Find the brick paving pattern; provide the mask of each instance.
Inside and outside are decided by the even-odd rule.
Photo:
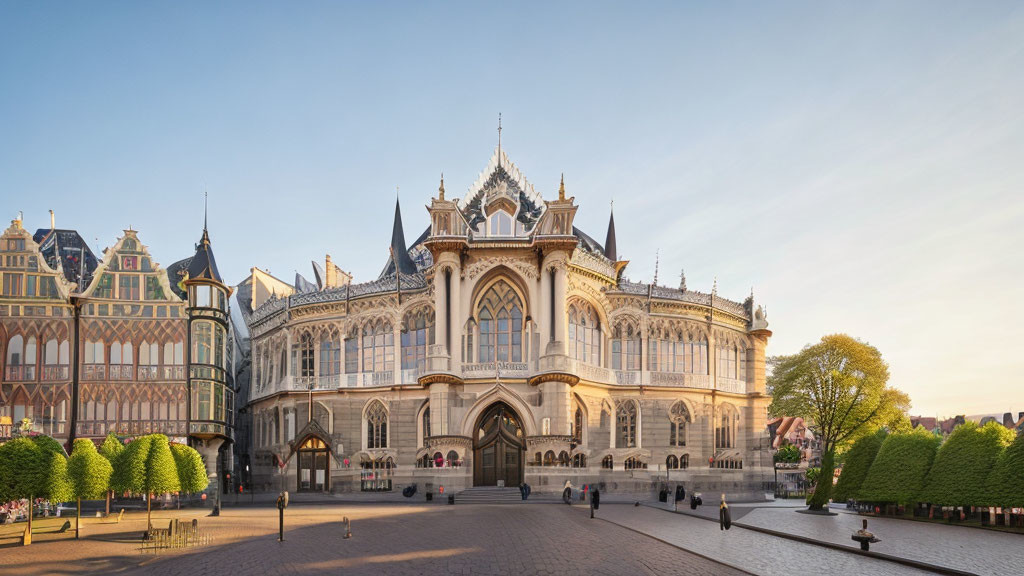
[[[204,510],[154,513],[154,526],[165,526],[170,518],[199,518],[200,528],[214,536],[213,545],[184,551],[142,553],[134,541],[145,527],[145,514],[129,513],[120,525],[90,518],[88,537],[76,542],[71,534],[35,534],[32,547],[15,546],[14,527],[0,528],[0,575],[112,573],[153,576],[195,576],[199,574],[263,574],[282,575],[333,573],[358,574],[464,574],[505,575],[636,574],[733,575],[739,572],[610,523],[590,519],[584,508],[555,505],[463,506],[336,505],[292,506],[286,512],[285,543],[277,543],[277,510],[266,508],[228,508],[220,518],[207,518]],[[353,519],[353,538],[345,541],[341,517],[346,515]],[[53,519],[38,524],[39,533],[55,529],[59,524]]]

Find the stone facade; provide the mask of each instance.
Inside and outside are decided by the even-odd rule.
[[[691,290],[627,281],[623,275],[627,262],[617,259],[613,219],[603,246],[572,225],[577,206],[561,184],[555,200],[543,200],[499,147],[464,199],[445,199],[444,182],[428,208],[431,226],[408,248],[397,205],[390,257],[379,279],[368,283],[326,282],[317,269],[317,283],[287,284],[258,269],[239,287],[239,304],[249,332],[251,351],[252,483],[257,488],[325,491],[395,490],[412,483],[455,490],[481,485],[524,481],[541,490],[560,490],[565,482],[604,482],[607,489],[647,491],[660,480],[684,480],[697,487],[763,494],[761,483],[772,480],[772,460],[766,428],[765,349],[771,333],[752,296],[742,303]]]

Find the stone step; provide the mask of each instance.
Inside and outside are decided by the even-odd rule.
[[[484,486],[468,488],[456,494],[455,503],[513,503],[522,502],[521,494],[518,488],[510,488]]]

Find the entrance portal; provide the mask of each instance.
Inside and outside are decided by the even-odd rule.
[[[297,452],[298,462],[298,480],[297,487],[298,491],[315,491],[319,492],[329,490],[329,472],[328,468],[329,456],[329,451],[325,443],[318,438],[312,436],[307,438]]]
[[[518,416],[510,407],[503,403],[496,403],[490,407],[478,421],[474,437],[473,477],[475,486],[497,486],[500,480],[507,487],[519,486],[523,479],[523,461],[525,450],[525,438],[522,426]]]

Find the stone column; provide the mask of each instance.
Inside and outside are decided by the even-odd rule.
[[[456,257],[456,261],[452,267],[450,286],[450,298],[449,305],[451,309],[451,344],[452,350],[448,351],[451,357],[450,371],[460,372],[463,359],[463,353],[461,343],[461,337],[466,318],[463,313],[463,306],[461,292],[462,283],[460,265]]]
[[[222,438],[210,438],[212,439],[202,440],[197,443],[196,448],[203,458],[208,473],[209,484],[205,492],[208,496],[215,504],[214,505],[219,508],[219,501],[220,489],[218,473],[219,450],[224,441]]]
[[[445,269],[440,269],[435,272],[434,279],[434,300],[435,322],[436,331],[435,336],[435,342],[444,348],[444,352],[450,355],[451,351],[449,348],[449,332],[448,321],[446,312],[448,303],[446,295],[446,273]]]
[[[567,335],[566,297],[567,293],[567,272],[566,261],[561,261],[556,269],[555,276],[554,316],[555,336],[556,341],[559,342],[559,354],[564,354]]]
[[[551,301],[551,275],[546,266],[541,270],[539,308],[539,318],[535,318],[538,326],[540,335],[539,350],[539,356],[543,356],[547,353],[548,345],[551,340],[551,308],[554,304]]]
[[[435,383],[430,385],[429,394],[430,421],[431,435],[433,436],[446,435],[450,434],[449,427],[449,417],[448,400],[449,384],[445,383]]]

